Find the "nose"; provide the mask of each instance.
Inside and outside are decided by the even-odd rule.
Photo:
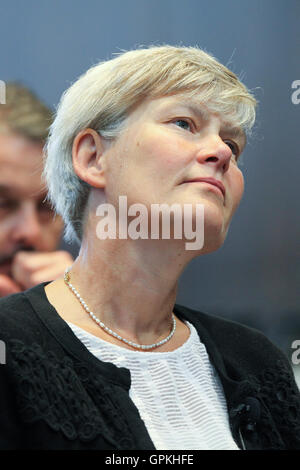
[[[28,203],[22,206],[16,215],[15,223],[13,230],[13,236],[15,243],[22,245],[36,248],[41,236],[41,225],[39,219],[39,215],[37,209],[34,204]]]
[[[208,135],[202,143],[201,147],[198,153],[197,158],[198,162],[203,164],[204,163],[210,165],[215,168],[222,173],[224,173],[228,171],[232,155],[232,151],[228,145],[223,141],[219,135]]]

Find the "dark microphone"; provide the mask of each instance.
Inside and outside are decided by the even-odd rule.
[[[240,424],[244,426],[246,430],[251,431],[255,429],[256,424],[260,421],[261,411],[261,406],[259,400],[253,397],[246,397],[241,404],[236,407],[230,411],[230,416],[233,418],[238,418]]]
[[[261,414],[261,406],[259,400],[253,397],[247,397],[244,401],[247,408],[247,413],[248,421],[254,422],[255,423],[259,422]]]

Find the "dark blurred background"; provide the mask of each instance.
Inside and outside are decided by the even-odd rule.
[[[0,7],[1,26],[0,31],[1,54],[0,79],[6,81],[19,81],[30,87],[49,105],[55,108],[63,91],[82,73],[94,63],[111,57],[112,53],[142,45],[158,44],[199,45],[233,70],[255,94],[259,102],[258,119],[251,139],[243,157],[243,168],[246,186],[244,196],[225,244],[218,252],[195,260],[186,270],[181,279],[177,302],[204,311],[236,320],[261,330],[291,357],[291,341],[300,338],[300,222],[299,206],[300,158],[299,142],[300,104],[292,104],[292,82],[300,79],[300,0],[127,0],[25,0],[2,1]],[[78,247],[68,247],[75,254]]]

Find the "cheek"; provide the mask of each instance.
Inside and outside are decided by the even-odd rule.
[[[232,176],[232,202],[234,207],[238,206],[242,197],[244,190],[244,178],[242,172],[237,168],[236,168],[234,173]]]
[[[0,220],[0,252],[4,250],[6,246],[6,243],[10,241],[9,240],[8,238],[10,233],[10,218],[8,217],[2,217]]]
[[[13,232],[14,234],[15,227],[18,222],[18,211],[16,211],[11,214],[0,214],[0,248],[3,248],[5,242],[10,242],[13,237]]]
[[[51,222],[43,224],[41,229],[42,235],[42,249],[47,251],[51,251],[56,249],[62,234],[63,227],[63,223],[62,219],[58,216],[56,216],[54,220],[55,221],[51,220]]]
[[[168,133],[157,129],[153,130],[149,129],[143,135],[136,143],[136,149],[138,153],[138,158],[137,165],[141,164],[144,170],[149,170],[155,177],[156,181],[161,180],[167,183],[172,181],[172,175],[177,175],[177,172],[187,168],[188,163],[192,160],[192,156],[187,145],[183,143],[180,139],[176,139],[173,135],[171,138]]]

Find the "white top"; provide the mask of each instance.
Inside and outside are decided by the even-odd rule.
[[[226,403],[222,386],[215,369],[210,362],[205,346],[201,341],[196,330],[192,324],[185,322],[190,329],[191,333],[188,339],[182,346],[171,352],[140,351],[130,350],[120,346],[109,343],[89,333],[75,325],[68,323],[73,332],[92,354],[102,361],[112,363],[119,367],[125,367],[131,371],[131,386],[129,394],[138,409],[150,436],[157,450],[239,450],[231,434]]]

